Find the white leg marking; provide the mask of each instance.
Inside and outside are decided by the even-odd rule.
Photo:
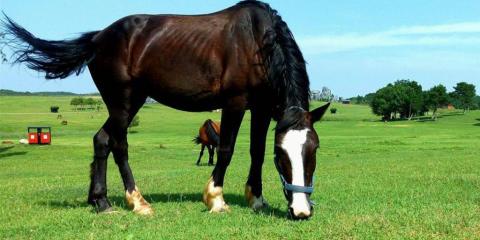
[[[209,181],[206,186],[204,192],[203,200],[204,202],[207,206],[211,213],[214,212],[224,212],[229,211],[229,207],[225,202],[223,196],[223,188],[221,187],[215,187],[214,184],[213,178],[210,178]]]
[[[310,129],[304,129],[302,130],[289,130],[285,135],[282,142],[281,147],[285,150],[288,155],[291,162],[292,170],[292,184],[294,185],[305,186],[303,159],[302,154],[303,146],[307,139],[307,134]],[[307,197],[305,193],[293,193],[293,197],[292,202],[290,207],[294,210],[294,215],[298,216],[301,215],[310,216],[310,205],[307,200]]]
[[[267,201],[262,197],[264,196],[257,197],[253,196],[251,207],[252,209],[256,211],[268,206],[268,205]]]
[[[261,209],[269,206],[267,202],[263,196],[257,197],[253,195],[251,188],[252,187],[247,184],[246,183],[245,192],[245,196],[248,203],[251,208],[255,211],[257,211]]]

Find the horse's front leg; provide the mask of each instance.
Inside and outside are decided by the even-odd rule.
[[[218,149],[217,162],[212,174],[204,189],[203,200],[205,204],[211,212],[224,212],[229,210],[229,206],[225,203],[223,195],[223,186],[225,173],[233,155],[236,138],[244,115],[245,110],[243,109],[225,109],[222,111],[220,144]]]
[[[245,197],[249,206],[254,210],[258,210],[268,206],[268,205],[262,194],[262,168],[264,161],[265,146],[267,133],[271,118],[270,110],[265,109],[258,109],[252,108],[251,113],[251,121],[250,144],[251,165],[249,174],[245,189]]]

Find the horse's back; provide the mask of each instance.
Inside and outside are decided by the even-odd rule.
[[[92,67],[95,73],[96,68],[101,68],[98,72],[116,72],[120,79],[127,81],[135,81],[135,85],[143,88],[147,94],[162,103],[181,110],[194,111],[204,111],[223,107],[223,102],[238,92],[243,92],[247,89],[252,89],[263,82],[264,69],[259,64],[261,60],[258,43],[259,39],[253,32],[252,17],[247,8],[232,7],[212,14],[188,16],[180,15],[132,15],[119,20],[98,34],[93,40],[100,46],[95,62],[100,62],[100,67],[96,66]]]

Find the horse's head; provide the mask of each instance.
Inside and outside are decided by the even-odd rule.
[[[287,200],[290,214],[294,219],[305,219],[310,217],[313,212],[312,204],[310,200],[310,196],[313,190],[313,177],[316,165],[316,152],[319,147],[319,141],[318,136],[313,126],[316,121],[319,121],[329,107],[330,103],[309,112],[299,107],[293,107],[287,108],[277,125],[275,137],[275,164],[279,173],[284,189],[284,193]]]

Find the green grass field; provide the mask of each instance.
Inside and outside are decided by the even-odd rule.
[[[443,111],[438,121],[403,121],[384,123],[371,114],[368,106],[348,105],[336,105],[338,111],[336,115],[327,114],[323,121],[315,125],[321,140],[321,148],[318,154],[315,189],[312,199],[316,202],[315,213],[312,220],[297,222],[286,219],[286,204],[273,162],[273,131],[269,132],[264,170],[264,195],[272,207],[260,213],[253,213],[246,205],[243,196],[250,160],[248,152],[250,115],[246,114],[237,142],[236,150],[225,180],[225,197],[233,211],[227,214],[209,214],[201,201],[203,188],[212,170],[206,163],[206,156],[201,167],[194,166],[200,149],[191,141],[205,118],[220,119],[220,113],[190,113],[177,111],[158,104],[147,105],[139,111],[140,125],[129,135],[130,161],[138,185],[146,199],[152,203],[155,213],[152,217],[137,216],[126,208],[121,180],[113,159],[109,160],[108,179],[109,197],[118,213],[109,215],[97,215],[86,202],[89,179],[89,166],[92,156],[92,137],[107,117],[107,112],[71,112],[69,104],[71,97],[0,97],[0,140],[15,140],[15,145],[0,144],[0,239],[149,239],[345,239],[432,239],[441,238],[480,239],[480,111],[473,111],[463,115],[454,111]],[[32,125],[51,125],[53,132],[53,144],[48,146],[18,145],[18,139],[26,137],[26,127]],[[67,125],[62,125],[55,114],[49,112],[50,105],[58,105]]]

